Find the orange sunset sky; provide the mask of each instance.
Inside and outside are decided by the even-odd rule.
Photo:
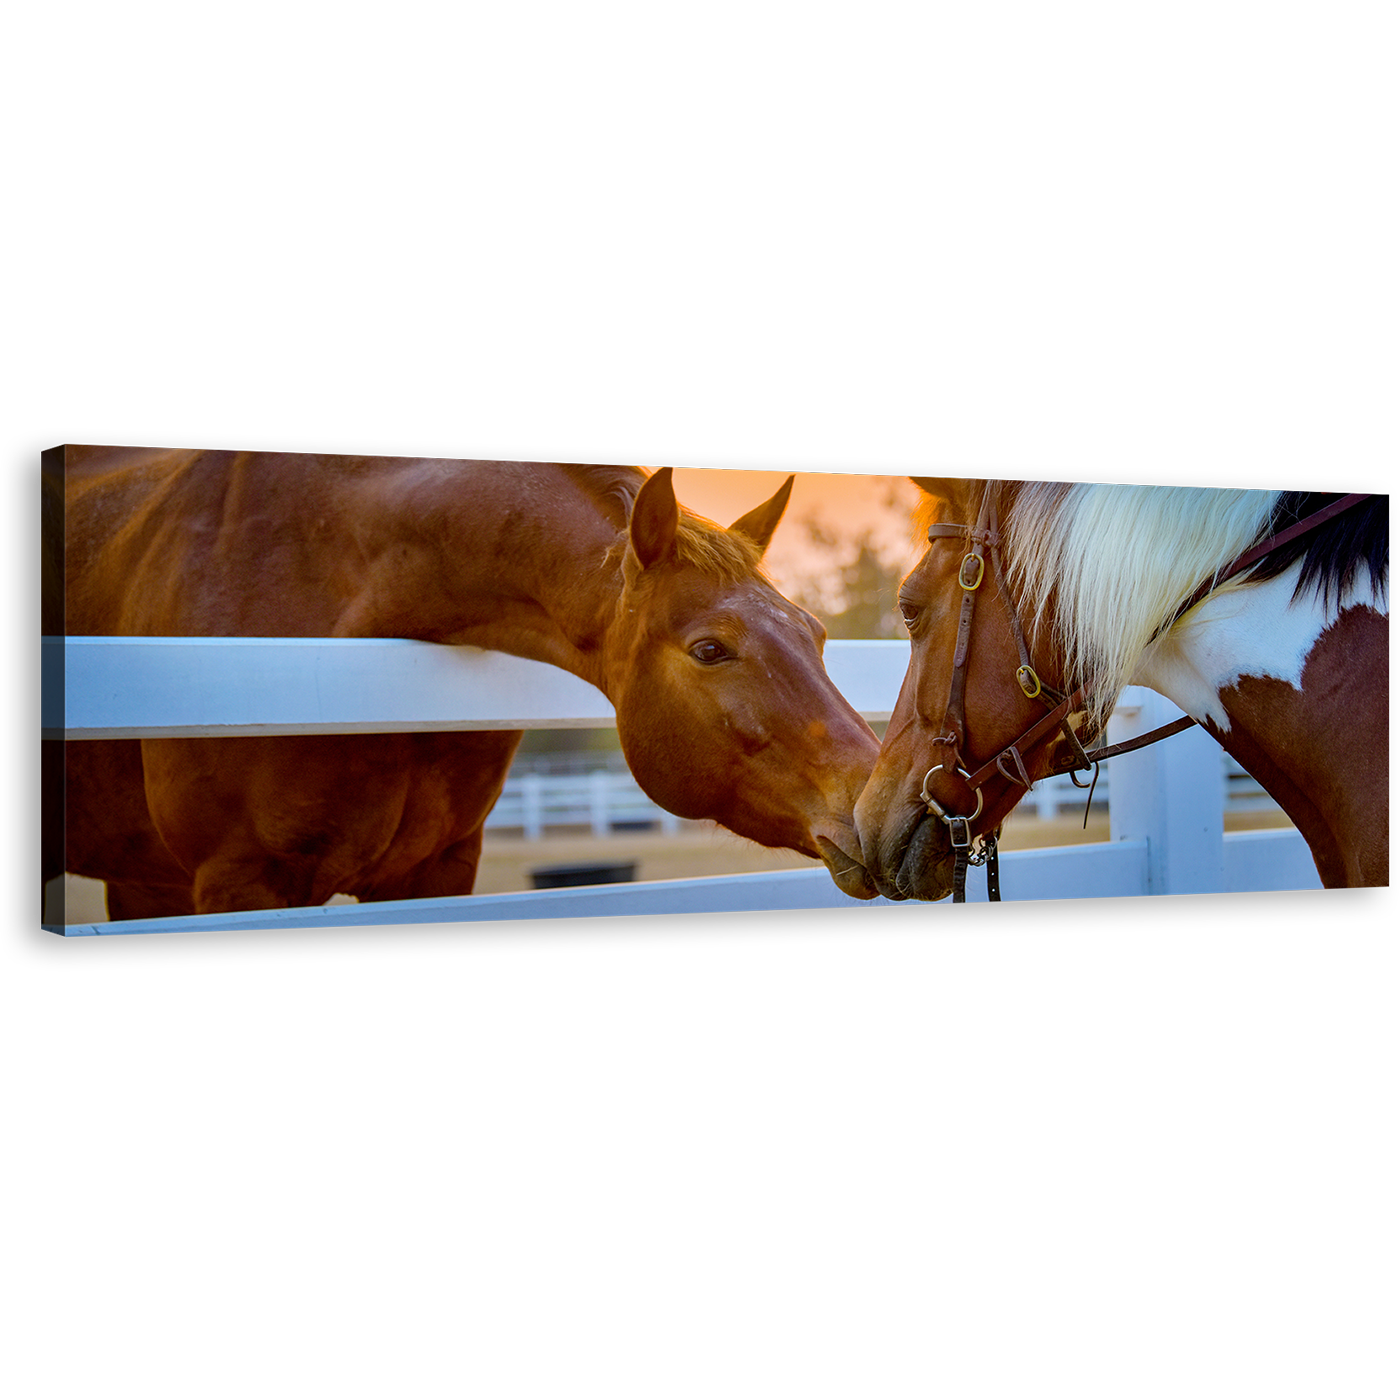
[[[872,475],[798,472],[788,508],[764,559],[767,570],[779,588],[785,590],[831,561],[831,555],[812,547],[804,522],[815,520],[824,530],[839,537],[849,558],[856,538],[866,530],[872,531],[879,552],[887,561],[902,560],[902,570],[911,569],[922,551],[923,542],[913,529],[910,518],[920,493],[907,478]],[[787,477],[785,472],[685,468],[675,470],[674,482],[679,502],[696,513],[726,526],[773,494]],[[896,502],[892,509],[889,502],[892,491]]]

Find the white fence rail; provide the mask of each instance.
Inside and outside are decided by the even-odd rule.
[[[511,729],[607,728],[616,723],[612,706],[596,688],[557,667],[479,648],[379,639],[221,638],[44,638],[42,724],[45,738],[96,739]],[[832,642],[826,646],[827,672],[852,705],[869,720],[888,719],[908,662],[907,642]]]
[[[486,821],[487,830],[519,830],[527,840],[541,840],[548,828],[587,826],[594,836],[605,836],[618,827],[644,822],[674,834],[680,820],[651,801],[628,772],[594,770],[574,773],[525,773],[508,779],[497,805]],[[1081,813],[1090,795],[1087,784],[1078,788],[1067,774],[1039,782],[1017,809],[1019,813],[1047,820],[1065,813]],[[1227,755],[1217,749],[1225,813],[1237,813],[1278,810],[1277,804],[1252,777]],[[1104,766],[1091,796],[1095,806],[1109,805],[1112,785],[1108,764]]]
[[[1090,799],[1089,779],[1084,777],[1084,787],[1077,786],[1069,773],[1039,781],[1017,810],[1045,819],[1052,819],[1064,812],[1082,811],[1086,801]],[[1230,756],[1217,748],[1220,761],[1222,792],[1226,811],[1237,813],[1278,810],[1278,805],[1254,778]],[[1092,794],[1092,803],[1111,805],[1112,771],[1116,764],[1103,764]]]
[[[69,639],[44,641],[42,719],[45,738],[85,739],[466,729],[600,727],[612,724],[612,710],[600,693],[558,669],[495,653],[401,641],[250,639]],[[1166,742],[1111,761],[1110,842],[1005,854],[1002,859],[1003,897],[1010,900],[1175,893],[1319,888],[1311,856],[1296,830],[1223,833],[1225,790],[1219,749],[1204,731],[1195,728]],[[144,932],[192,928],[273,928],[631,914],[848,907],[856,903],[837,890],[824,869],[495,895],[67,926],[68,934]],[[907,666],[908,644],[897,642],[830,642],[827,669],[853,705],[870,720],[887,718]],[[1107,738],[1114,743],[1168,721],[1180,712],[1154,692],[1130,687],[1114,714]],[[574,802],[588,823],[614,820],[601,783]],[[976,877],[968,882],[971,902],[986,898]]]
[[[551,774],[529,773],[508,779],[498,802],[486,820],[487,830],[520,830],[527,840],[541,840],[547,827],[587,825],[594,836],[607,836],[616,826],[634,823],[657,824],[664,833],[676,833],[680,820],[651,801],[628,772],[596,771],[580,774]]]

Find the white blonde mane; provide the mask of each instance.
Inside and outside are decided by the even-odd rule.
[[[1065,677],[1091,688],[1092,722],[1101,726],[1157,631],[1200,583],[1227,565],[1265,533],[1278,493],[1262,491],[1084,484],[1027,483],[1021,487],[1004,526],[1012,588],[1019,598],[1021,617],[1031,626],[1032,644],[1045,636],[1065,660]]]

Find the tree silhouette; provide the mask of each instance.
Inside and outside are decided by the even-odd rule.
[[[876,547],[873,531],[867,529],[854,539],[854,554],[842,561],[841,556],[846,552],[839,537],[815,520],[804,521],[812,544],[832,556],[832,566],[803,580],[794,594],[794,599],[820,618],[831,637],[889,639],[907,636],[897,605],[897,590],[906,568],[902,559],[886,560]]]

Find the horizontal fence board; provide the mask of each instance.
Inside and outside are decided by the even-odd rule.
[[[195,639],[45,639],[44,731],[56,737],[121,738],[145,735],[372,732],[420,729],[572,728],[611,724],[612,709],[600,692],[559,669],[480,649],[383,640]],[[1134,812],[1120,821],[1110,842],[1006,853],[1002,857],[1002,896],[1007,902],[1140,895],[1148,892],[1294,890],[1321,888],[1308,848],[1296,829],[1221,834],[1219,824],[1229,778],[1197,730],[1190,788],[1192,823],[1205,821],[1204,857],[1179,878],[1166,861],[1186,797],[1163,786],[1160,773],[1181,778],[1193,747],[1181,740],[1170,757],[1154,748],[1118,769]],[[200,930],[267,929],[832,908],[858,905],[838,890],[823,867],[801,870],[473,896],[48,927],[72,936]],[[830,642],[827,669],[853,705],[874,720],[887,715],[908,661],[904,642]],[[568,814],[606,826],[612,789],[631,807],[630,776],[599,773],[567,780],[580,789],[565,799]],[[1128,687],[1115,712],[1114,725],[1162,723],[1176,708],[1141,687]],[[533,776],[536,817],[513,814],[506,821],[545,821],[544,780]],[[985,880],[975,871],[968,882],[968,902],[986,901]],[[1148,753],[1159,774],[1143,768]]]
[[[43,724],[46,735],[82,739],[272,735],[501,729],[610,727],[615,721],[612,705],[596,688],[560,668],[496,652],[391,639],[72,638],[45,640],[46,671],[63,670],[63,684],[45,686]]]
[[[1319,890],[1323,888],[1312,854],[1300,832],[1292,828],[1225,833],[1223,837],[1225,891],[1232,893],[1303,890]]]
[[[477,648],[391,639],[169,638],[43,638],[42,726],[44,738],[99,739],[526,729],[609,728],[615,724],[614,708],[602,693],[569,672],[535,661]],[[829,641],[826,666],[837,687],[868,721],[887,719],[907,669],[909,645],[900,641]]]
[[[793,910],[855,906],[864,903],[841,894],[824,868],[567,888],[494,895],[478,895],[207,915],[196,920],[200,931],[411,924],[691,913]],[[70,936],[178,931],[192,927],[191,919],[177,917],[58,927]]]
[[[857,901],[841,893],[823,868],[522,892],[219,914],[46,927],[72,937],[181,931],[224,931],[393,925],[689,913],[754,912],[885,906],[888,900]],[[1147,887],[1147,841],[1121,841],[1003,853],[1000,859],[1003,902],[1143,895]],[[1226,889],[1233,892],[1321,889],[1307,844],[1295,830],[1232,833],[1225,836]],[[968,881],[968,902],[987,902],[984,872],[972,871]]]
[[[680,819],[659,806],[645,794],[629,771],[617,772],[598,769],[588,773],[550,775],[531,773],[509,778],[485,822],[486,830],[521,830],[527,839],[541,840],[547,827],[587,825],[595,836],[606,836],[616,824],[658,825],[664,832],[677,833]]]

